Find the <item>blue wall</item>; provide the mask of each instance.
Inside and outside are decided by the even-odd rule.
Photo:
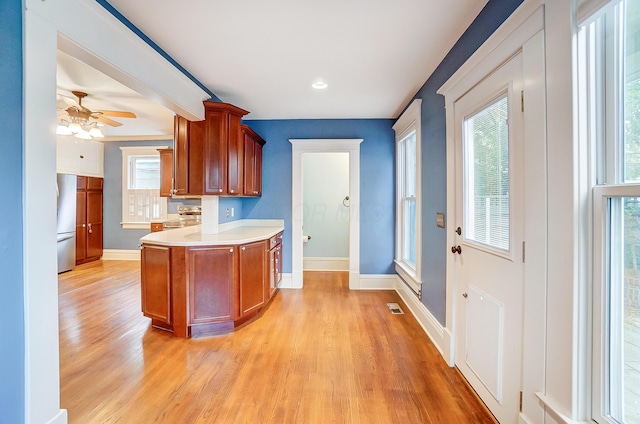
[[[422,261],[423,303],[438,320],[441,324],[445,326],[446,306],[446,259],[447,251],[445,229],[436,227],[436,212],[446,212],[446,121],[444,97],[435,93],[484,42],[517,7],[523,0],[490,0],[481,12],[414,97],[422,99],[422,218]]]
[[[0,179],[3,183],[3,206],[0,210],[0,258],[0,267],[2,274],[0,285],[0,384],[0,410],[5,423],[20,423],[24,421],[24,379],[25,367],[24,310],[23,252],[22,143],[23,102],[22,97],[22,2],[18,0],[0,1],[0,94],[0,115],[3,116],[4,127],[1,138],[2,150],[0,154]]]
[[[288,139],[357,138],[365,139],[361,145],[361,160],[360,259],[360,273],[365,274],[393,274],[394,244],[395,195],[394,172],[394,133],[391,126],[394,120],[374,119],[353,119],[349,120],[266,120],[244,121],[267,141],[263,153],[263,196],[258,199],[244,199],[243,204],[243,218],[285,219],[285,232],[283,242],[283,272],[291,272],[292,146]]]

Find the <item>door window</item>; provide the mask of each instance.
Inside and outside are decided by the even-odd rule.
[[[464,222],[466,230],[466,240],[500,250],[508,251],[510,243],[509,226],[510,219],[509,180],[508,102],[506,94],[463,120],[464,176]]]

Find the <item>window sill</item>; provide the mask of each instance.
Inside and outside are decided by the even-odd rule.
[[[416,276],[416,271],[408,267],[404,264],[394,259],[395,269],[398,275],[417,293],[421,292],[421,287],[422,283]]]
[[[129,229],[138,230],[142,229],[149,230],[150,230],[151,226],[151,222],[143,222],[139,223],[135,222],[121,222],[121,225],[122,229],[129,230]]]

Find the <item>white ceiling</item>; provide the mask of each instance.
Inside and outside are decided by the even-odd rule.
[[[397,117],[483,7],[488,0],[324,0],[258,0],[248,1],[194,0],[183,2],[172,0],[108,0],[113,6],[197,79],[223,101],[234,104],[251,112],[245,119],[391,118]],[[134,127],[146,126],[148,135],[171,131],[171,113],[160,106],[148,108],[135,92],[91,71],[89,67],[59,53],[59,93],[79,89],[90,94],[82,104],[92,109],[112,109],[131,110],[139,116],[135,121],[122,119],[124,126],[104,132],[109,135],[133,135]],[[320,78],[330,86],[322,92],[312,89],[311,84]]]

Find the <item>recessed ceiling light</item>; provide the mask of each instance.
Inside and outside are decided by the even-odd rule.
[[[322,81],[317,81],[312,84],[313,89],[322,90],[327,88],[328,86],[328,84],[326,82]]]

